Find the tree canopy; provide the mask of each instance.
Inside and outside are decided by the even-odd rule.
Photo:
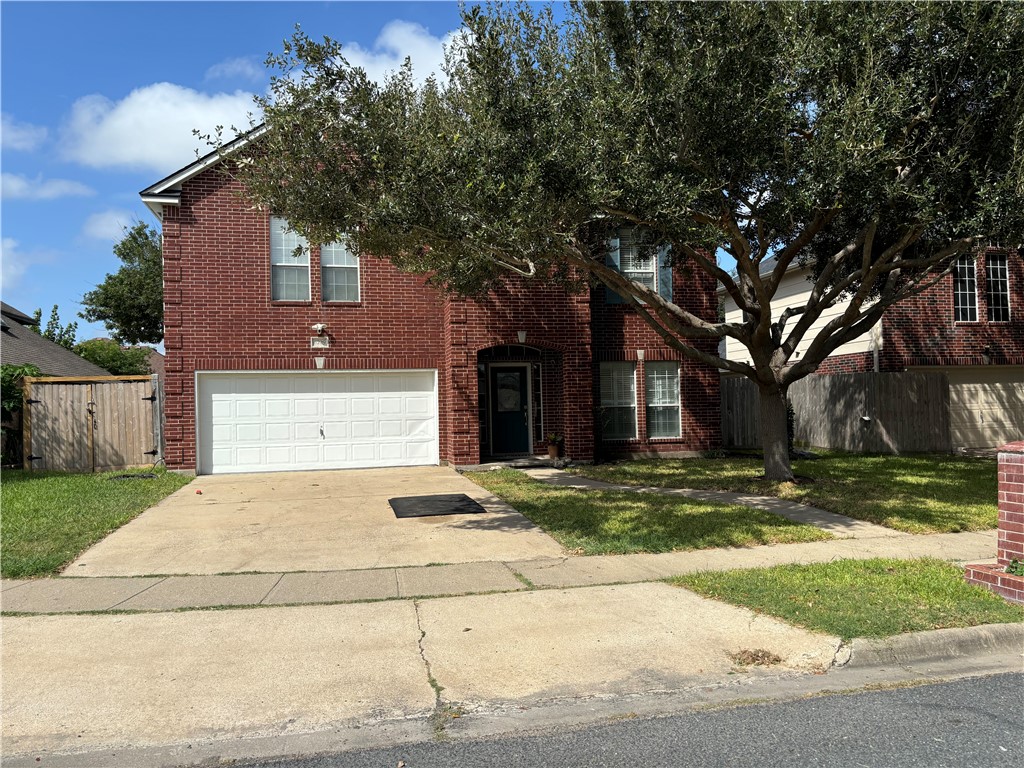
[[[75,346],[73,351],[81,357],[104,369],[113,375],[142,375],[149,374],[151,370],[148,360],[151,349],[144,347],[125,347],[111,339],[97,338],[81,342]]]
[[[752,378],[761,389],[763,440],[769,477],[791,477],[785,450],[785,391],[792,382],[812,372],[828,354],[876,324],[885,308],[933,284],[957,256],[985,244],[1017,246],[1024,230],[1024,7],[1009,3],[583,3],[560,10],[523,4],[467,8],[463,32],[447,53],[446,77],[417,85],[408,66],[380,84],[346,61],[340,44],[296,34],[269,63],[279,71],[262,106],[267,126],[257,152],[238,157],[236,171],[256,202],[282,214],[312,242],[348,241],[358,252],[383,255],[457,293],[473,295],[511,272],[548,279],[599,281],[614,289],[674,348],[691,358]],[[628,224],[642,227],[657,243],[670,245],[675,269],[711,274],[745,314],[742,323],[697,315],[605,265],[608,231]],[[809,301],[801,307],[781,307],[775,296],[784,273],[795,264],[813,267]],[[751,362],[721,359],[690,341],[734,337],[749,349]],[[849,299],[846,310],[815,334],[799,360],[792,355],[824,308]],[[735,260],[734,273],[716,263],[718,252]]]
[[[73,321],[63,325],[60,319],[59,308],[55,303],[52,308],[50,317],[45,328],[41,326],[42,312],[41,308],[37,308],[33,314],[33,323],[30,328],[51,341],[67,349],[71,350],[75,347],[78,323]]]
[[[93,322],[103,322],[114,339],[122,344],[159,343],[163,337],[162,253],[159,232],[142,222],[124,229],[124,236],[114,247],[114,253],[123,264],[118,271],[108,275],[96,288],[83,296],[82,302],[85,308],[79,316]]]

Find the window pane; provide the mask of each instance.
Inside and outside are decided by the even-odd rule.
[[[657,249],[644,241],[643,235],[638,233],[635,227],[619,229],[619,268],[624,275],[652,290],[657,291],[656,273],[657,261]]]
[[[600,367],[600,400],[602,411],[602,436],[604,440],[632,439],[636,438],[636,410],[635,365],[630,362],[601,362]]]
[[[292,266],[274,265],[272,269],[272,301],[306,301],[310,300],[309,289],[309,272],[307,266]]]
[[[636,435],[636,427],[635,408],[616,407],[603,409],[602,437],[606,440],[619,440],[634,439]]]
[[[322,296],[325,301],[352,302],[359,302],[358,268],[323,266],[322,271]]]
[[[1007,258],[1006,254],[989,254],[986,258],[986,287],[988,310],[988,321],[993,322],[1005,322],[1010,320],[1010,300]]]
[[[678,406],[667,407],[663,406],[647,407],[647,433],[649,438],[672,438],[680,436],[680,412]]]
[[[307,240],[294,232],[287,231],[288,223],[284,217],[271,217],[271,265],[309,265],[309,248]],[[297,255],[295,250],[301,246],[302,252]]]
[[[977,298],[975,264],[973,256],[963,256],[954,264],[953,273],[954,307],[955,321],[966,322],[977,322]]]
[[[680,396],[679,363],[671,361],[655,362],[646,363],[645,369],[647,408],[647,437],[654,438],[679,437],[681,433],[680,424]]]
[[[321,263],[325,266],[340,266],[357,267],[359,262],[357,256],[349,251],[341,242],[321,245]]]

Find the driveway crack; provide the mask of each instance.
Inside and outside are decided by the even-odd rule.
[[[435,694],[434,708],[428,719],[433,727],[435,740],[442,741],[449,738],[447,729],[451,721],[462,716],[463,712],[461,708],[454,706],[443,698],[442,694],[444,689],[433,675],[430,662],[427,656],[424,643],[426,632],[422,626],[420,610],[420,601],[412,600],[416,616],[417,629],[419,633],[417,642],[420,656],[424,664],[428,682]]]

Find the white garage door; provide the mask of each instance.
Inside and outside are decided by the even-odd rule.
[[[439,462],[436,380],[435,370],[326,373],[198,373],[198,472],[202,474],[242,472],[427,465]]]
[[[1024,439],[1024,367],[987,367],[945,368],[950,384],[950,425],[953,448],[996,448],[1009,442]]]

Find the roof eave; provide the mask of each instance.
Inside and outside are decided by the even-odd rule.
[[[221,162],[226,154],[240,149],[263,134],[267,129],[266,124],[261,124],[213,151],[146,188],[139,193],[144,203],[157,217],[162,219],[163,206],[170,204],[177,205],[180,201],[181,186],[190,179]]]

